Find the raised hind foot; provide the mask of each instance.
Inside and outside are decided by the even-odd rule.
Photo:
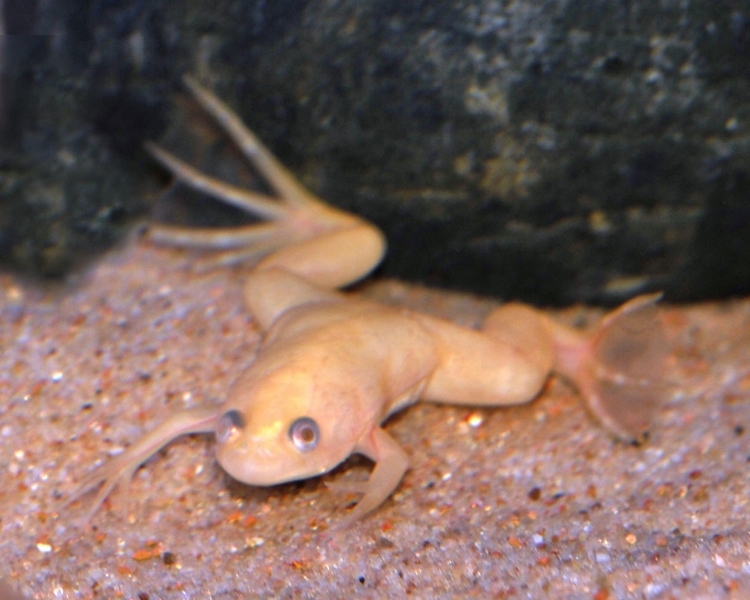
[[[147,151],[181,183],[197,191],[251,213],[260,219],[261,223],[229,228],[198,229],[159,224],[151,225],[148,236],[151,240],[159,244],[219,251],[196,265],[200,269],[247,262],[256,263],[256,269],[282,267],[326,289],[338,288],[360,279],[379,263],[385,251],[385,238],[375,226],[354,215],[330,206],[304,187],[273,155],[225,104],[189,76],[183,81],[200,105],[207,111],[276,192],[275,197],[234,186],[203,173],[151,142],[146,144]]]

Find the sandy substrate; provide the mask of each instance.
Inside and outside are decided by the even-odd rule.
[[[750,301],[663,309],[681,386],[660,413],[649,442],[640,449],[615,441],[585,414],[572,387],[554,377],[536,402],[515,409],[473,409],[419,404],[392,419],[386,427],[410,454],[412,467],[394,496],[365,521],[341,526],[354,499],[327,489],[326,482],[363,479],[370,464],[356,457],[323,478],[271,488],[254,488],[231,481],[214,462],[211,436],[184,437],[160,452],[138,472],[127,492],[118,489],[88,525],[81,522],[91,495],[65,508],[65,500],[83,475],[174,411],[203,403],[219,403],[232,380],[250,361],[258,337],[240,299],[241,270],[192,274],[188,255],[134,243],[114,253],[63,290],[39,290],[8,275],[0,276],[0,458],[4,484],[0,490],[0,575],[33,598],[213,598],[470,598],[750,598],[750,376]],[[493,304],[458,295],[434,292],[390,282],[368,284],[362,293],[473,323]],[[594,312],[571,308],[561,316],[574,321],[596,316]]]

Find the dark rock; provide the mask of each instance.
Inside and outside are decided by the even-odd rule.
[[[484,2],[360,0],[310,2],[303,0],[202,2],[153,0],[124,3],[59,1],[34,7],[36,24],[57,33],[6,56],[5,74],[15,102],[5,102],[6,132],[26,154],[27,178],[50,186],[49,161],[38,157],[57,155],[74,133],[103,151],[98,176],[130,181],[136,196],[115,201],[126,217],[143,210],[146,184],[158,173],[140,155],[141,140],[158,135],[186,107],[170,97],[182,73],[191,72],[229,102],[283,161],[324,198],[373,220],[384,228],[392,245],[384,274],[540,303],[619,302],[631,294],[660,289],[679,301],[750,292],[750,1],[683,2]],[[0,224],[5,258],[57,272],[38,257],[59,222],[48,217],[21,227],[5,218],[29,208],[5,209]],[[65,195],[60,219],[72,249],[91,243],[90,222],[99,208],[72,209],[77,200]],[[67,265],[62,244],[52,264]],[[29,139],[42,140],[29,159]],[[1,184],[17,175],[0,169]],[[10,113],[20,115],[14,126],[7,125]],[[80,198],[75,186],[60,186]],[[72,214],[85,221],[73,227]]]

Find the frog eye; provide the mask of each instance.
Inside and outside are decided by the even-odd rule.
[[[245,420],[243,415],[235,408],[224,413],[218,420],[216,426],[216,435],[217,441],[222,445],[238,435],[240,431],[244,429],[245,425]]]
[[[308,417],[301,417],[294,421],[289,428],[288,434],[290,439],[296,448],[302,452],[308,452],[314,449],[319,444],[320,432],[317,423],[312,419]]]

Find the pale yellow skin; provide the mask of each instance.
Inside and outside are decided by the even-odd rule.
[[[386,245],[383,234],[373,224],[327,205],[304,188],[271,154],[221,101],[188,77],[185,82],[200,104],[213,116],[278,193],[276,199],[225,184],[199,172],[151,143],[147,149],[181,182],[264,218],[268,222],[229,230],[194,230],[163,226],[153,226],[150,236],[157,243],[223,250],[211,263],[217,265],[253,259],[258,261],[243,285],[247,306],[265,336],[255,362],[232,384],[224,404],[178,412],[83,481],[76,496],[104,482],[93,507],[95,511],[119,481],[128,480],[140,464],[173,438],[187,433],[217,432],[217,460],[230,475],[247,484],[266,486],[327,473],[355,452],[366,456],[376,463],[369,480],[353,489],[364,494],[352,513],[357,518],[377,507],[395,490],[408,466],[408,456],[380,425],[392,413],[418,400],[478,406],[508,406],[533,400],[552,371],[559,372],[576,384],[591,412],[617,436],[633,439],[641,433],[663,389],[658,383],[666,350],[652,308],[658,296],[639,296],[604,319],[597,332],[590,336],[558,323],[534,308],[516,303],[504,305],[490,315],[481,330],[471,330],[437,318],[352,297],[335,291],[364,277],[381,261]]]

